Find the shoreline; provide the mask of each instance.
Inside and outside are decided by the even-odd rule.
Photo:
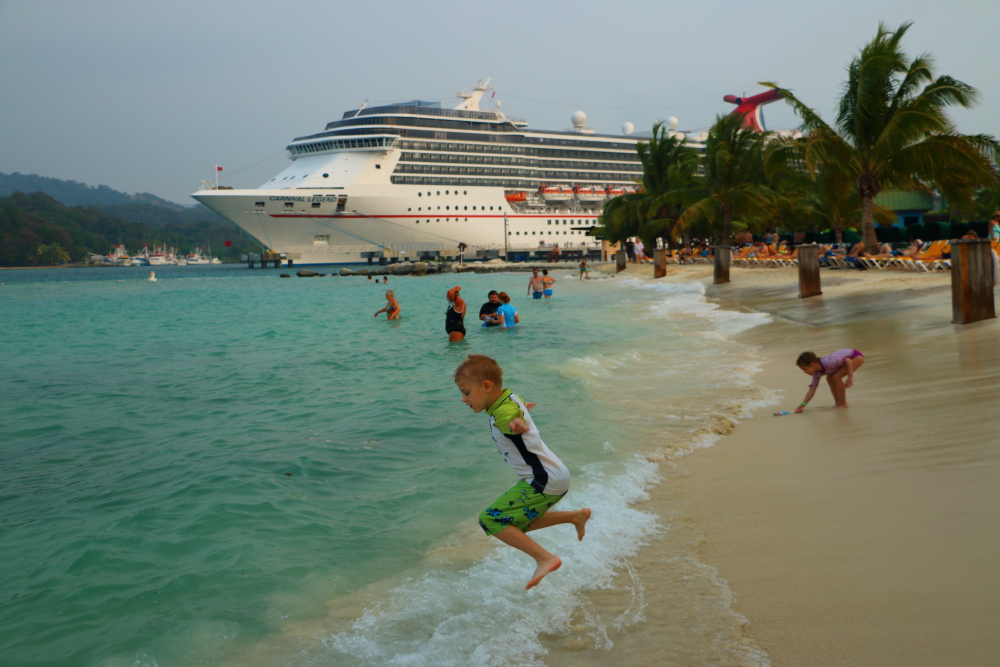
[[[736,598],[731,610],[747,619],[743,642],[763,649],[773,665],[833,664],[880,665],[993,664],[1000,651],[1000,490],[1000,452],[995,451],[995,415],[1000,409],[1000,320],[962,326],[950,324],[950,275],[879,271],[823,271],[823,296],[799,300],[795,269],[733,268],[729,285],[711,286],[712,265],[671,266],[665,281],[699,280],[706,285],[706,298],[726,309],[768,313],[773,321],[732,337],[764,358],[763,371],[752,377],[756,385],[784,394],[779,407],[759,409],[711,447],[672,461],[677,470],[650,493],[649,509],[690,531],[698,559],[726,582]],[[867,360],[848,393],[850,410],[831,410],[832,398],[824,383],[804,414],[774,419],[771,412],[796,406],[809,381],[793,364],[798,353],[809,348],[822,355],[846,346],[861,349]],[[649,602],[646,625],[669,612],[667,601],[656,597],[665,584],[657,577],[643,576]],[[612,650],[626,656],[642,649],[644,632],[624,632]],[[643,549],[641,573],[656,565],[655,543]],[[651,280],[652,266],[629,266],[625,275]]]

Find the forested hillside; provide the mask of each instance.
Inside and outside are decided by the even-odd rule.
[[[115,244],[122,243],[131,252],[137,252],[144,245],[167,245],[187,252],[194,248],[210,246],[214,255],[225,260],[237,260],[241,253],[258,251],[257,247],[231,223],[202,220],[171,221],[163,218],[155,222],[137,222],[98,207],[66,206],[43,192],[28,194],[16,192],[0,199],[0,266],[23,266],[56,264],[66,261],[84,261],[92,253],[107,254]],[[147,206],[169,211],[156,205],[132,203],[119,206]],[[226,248],[227,240],[233,244]]]
[[[11,174],[0,173],[0,197],[8,197],[16,192],[27,193],[42,192],[68,207],[83,206],[98,207],[121,219],[155,225],[174,223],[192,223],[202,221],[226,223],[225,219],[209,209],[191,200],[192,206],[183,206],[148,193],[140,193],[132,195],[115,190],[105,185],[93,186],[74,181],[51,178],[30,174],[15,173]]]

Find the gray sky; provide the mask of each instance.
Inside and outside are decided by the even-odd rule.
[[[998,0],[842,0],[827,2],[782,0],[673,2],[519,1],[484,3],[471,1],[379,2],[220,0],[0,0],[0,171],[30,173],[155,195],[188,205],[200,179],[212,178],[214,162],[224,166],[222,184],[255,188],[285,167],[284,148],[293,137],[313,133],[364,101],[454,100],[454,92],[490,75],[505,112],[541,129],[566,129],[572,111],[582,109],[597,132],[618,132],[625,120],[646,131],[657,118],[678,117],[681,130],[707,127],[717,113],[730,111],[722,95],[763,92],[758,81],[777,81],[830,119],[846,65],[884,20],[892,29],[905,21],[915,22],[904,43],[910,56],[929,51],[937,61],[937,74],[948,74],[980,89],[982,102],[976,109],[952,113],[961,132],[1000,134],[1000,76],[997,72],[996,28],[1000,23]],[[781,102],[766,107],[769,128],[792,128],[799,122]]]

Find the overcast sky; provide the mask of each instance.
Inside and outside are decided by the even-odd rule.
[[[597,132],[619,132],[623,121],[647,131],[655,120],[676,115],[682,129],[703,128],[732,107],[722,102],[722,95],[763,92],[758,81],[777,81],[830,119],[846,65],[884,20],[892,29],[907,20],[915,23],[903,44],[910,55],[931,52],[938,70],[977,87],[982,94],[979,108],[952,113],[961,132],[1000,134],[1000,74],[996,33],[1000,20],[999,0],[809,0],[600,2],[589,0],[569,2],[380,1],[136,0],[0,0],[0,171],[30,173],[155,195],[188,205],[200,179],[212,178],[215,162],[224,166],[222,184],[255,188],[285,167],[284,147],[294,137],[312,133],[368,99],[378,103],[416,99],[454,101],[454,92],[490,75],[505,112],[541,129],[567,129],[572,111],[581,109]],[[781,102],[766,107],[769,128],[793,128],[799,122]]]

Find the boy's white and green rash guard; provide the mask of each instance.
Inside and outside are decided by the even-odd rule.
[[[528,482],[536,490],[547,495],[561,495],[569,490],[570,477],[568,469],[541,439],[539,433],[521,399],[506,388],[502,395],[487,411],[490,417],[491,434],[500,452],[519,478]],[[517,417],[522,417],[530,430],[519,435],[513,433],[509,426],[510,422]]]

